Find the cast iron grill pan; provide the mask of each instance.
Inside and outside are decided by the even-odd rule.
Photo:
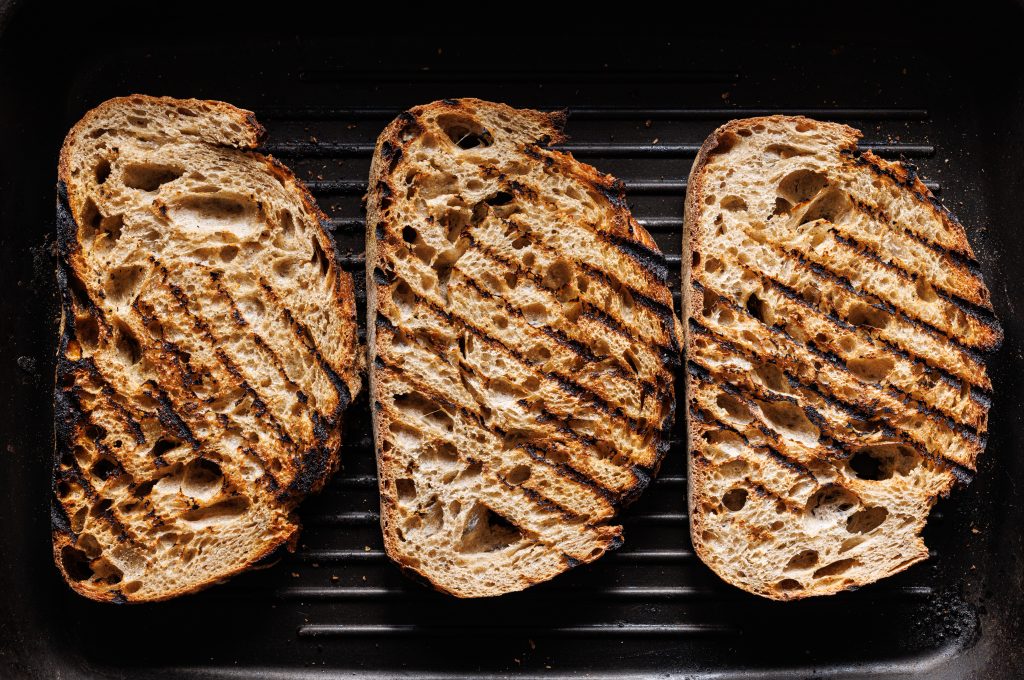
[[[12,384],[31,430],[4,423],[16,452],[33,459],[12,470],[18,483],[1,518],[23,526],[24,549],[0,556],[6,585],[24,584],[8,601],[14,621],[4,632],[0,661],[29,677],[48,677],[54,669],[67,669],[68,677],[318,677],[322,674],[425,677],[658,675],[713,673],[784,677],[814,668],[840,675],[929,674],[955,678],[962,668],[993,662],[993,649],[1008,643],[1009,618],[984,593],[999,577],[997,551],[1014,549],[987,539],[1018,512],[997,481],[996,464],[1008,466],[1015,437],[1002,422],[1016,397],[1004,351],[991,364],[997,392],[989,450],[974,485],[938,505],[925,534],[933,559],[883,583],[833,597],[786,604],[763,601],[724,584],[695,558],[687,532],[684,431],[678,422],[661,473],[637,503],[622,514],[626,543],[617,552],[525,592],[491,600],[458,601],[405,579],[382,551],[369,409],[364,391],[346,413],[342,470],[320,495],[300,508],[304,526],[297,552],[269,569],[243,575],[201,594],[158,605],[119,607],[85,602],[62,585],[50,561],[44,509],[50,449],[47,436],[54,319],[33,314],[12,296],[4,302],[4,315],[14,320],[10,351],[35,363]],[[269,132],[264,149],[296,170],[330,218],[340,264],[355,276],[361,327],[365,321],[362,196],[376,135],[403,108],[445,97],[471,96],[546,109],[569,108],[567,152],[623,180],[634,214],[666,253],[678,312],[682,206],[690,164],[706,135],[730,118],[788,112],[848,123],[865,131],[862,147],[916,164],[934,192],[967,224],[1011,343],[1016,342],[1016,320],[1007,320],[1001,253],[1013,229],[993,219],[1000,209],[983,124],[968,117],[969,89],[953,100],[927,85],[945,63],[920,46],[848,45],[837,55],[830,46],[777,41],[757,46],[741,42],[726,50],[656,41],[642,54],[620,45],[596,60],[573,52],[514,65],[486,56],[470,38],[445,41],[399,41],[385,54],[369,49],[373,36],[348,35],[346,40],[295,33],[264,37],[180,36],[169,30],[142,37],[120,32],[118,41],[93,40],[35,106],[50,106],[29,134],[49,155],[24,173],[22,188],[32,196],[21,210],[24,233],[4,235],[4,255],[38,253],[52,222],[54,158],[64,132],[86,109],[109,97],[133,92],[219,98],[253,110]],[[54,298],[45,256],[10,273],[42,287],[40,298]],[[0,32],[0,64],[7,65],[34,45]],[[24,98],[42,67],[0,83]],[[26,9],[10,25],[39,26],[44,19]],[[1011,587],[1004,601],[1020,601]],[[979,639],[990,650],[979,658]]]

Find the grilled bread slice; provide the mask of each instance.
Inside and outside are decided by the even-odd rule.
[[[56,386],[57,450],[54,472],[53,541],[56,564],[72,588],[89,598],[121,602],[159,600],[200,589],[263,561],[296,540],[299,525],[293,511],[302,498],[320,487],[338,464],[341,413],[360,386],[352,278],[335,264],[332,240],[319,224],[323,216],[304,187],[280,163],[252,151],[264,131],[250,113],[219,102],[133,96],[108,101],[88,113],[69,133],[60,155],[58,194],[59,281],[63,307]]]
[[[673,368],[681,346],[663,256],[628,211],[619,182],[546,146],[561,139],[562,116],[469,99],[440,101],[402,113],[380,136],[371,168],[367,211],[368,343],[384,539],[389,557],[440,589],[461,597],[486,596],[519,590],[599,557],[623,541],[615,513],[647,486],[667,447],[667,431],[673,415]]]
[[[703,146],[692,169],[685,210],[683,290],[687,329],[687,394],[691,530],[696,553],[725,580],[752,593],[782,600],[829,594],[891,576],[928,556],[921,534],[933,503],[959,480],[969,479],[985,443],[991,386],[980,352],[996,348],[1002,335],[963,226],[940,205],[911,169],[857,149],[858,130],[794,116],[733,121],[713,133]]]

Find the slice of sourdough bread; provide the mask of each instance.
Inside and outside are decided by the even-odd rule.
[[[685,210],[683,293],[688,329],[686,342],[691,534],[697,554],[723,579],[752,593],[783,600],[835,593],[897,573],[928,556],[921,534],[933,503],[959,480],[969,479],[985,443],[991,386],[980,352],[996,348],[1002,335],[963,226],[940,205],[912,170],[857,149],[858,130],[799,117],[775,117],[733,121],[715,131],[705,142],[692,169]]]
[[[562,116],[469,99],[440,101],[402,113],[380,136],[371,168],[367,210],[368,344],[384,540],[390,558],[440,589],[461,597],[488,596],[519,590],[599,557],[622,542],[615,514],[646,487],[664,455],[674,407],[672,366],[679,361],[680,342],[663,255],[627,210],[621,184],[547,145],[562,138]]]
[[[57,214],[62,317],[55,396],[57,438],[53,485],[53,541],[56,564],[73,589],[95,600],[153,601],[195,591],[268,559],[297,538],[296,504],[322,485],[338,464],[341,413],[359,388],[359,359],[352,279],[335,264],[332,240],[319,223],[325,217],[293,174],[274,160],[251,151],[264,132],[251,113],[220,102],[135,96],[109,100],[87,114],[68,134],[60,155]]]

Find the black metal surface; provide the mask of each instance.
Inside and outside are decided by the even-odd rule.
[[[1022,562],[1021,441],[1024,400],[1020,291],[1024,285],[1020,199],[1024,194],[1024,93],[1014,33],[1024,27],[1022,11],[1008,4],[972,19],[961,12],[925,17],[886,8],[890,29],[868,38],[846,17],[825,18],[820,7],[791,8],[785,33],[773,34],[753,18],[743,31],[713,15],[671,27],[647,16],[600,24],[578,35],[539,40],[489,34],[486,19],[422,30],[416,20],[402,16],[406,36],[334,15],[280,11],[272,22],[165,8],[146,20],[138,7],[58,15],[49,5],[0,8],[0,535],[0,677],[233,678],[347,677],[620,676],[800,677],[805,675],[1011,678],[1021,675]],[[385,123],[402,108],[446,96],[473,96],[544,108],[570,108],[567,150],[625,180],[633,211],[669,255],[677,297],[682,202],[689,165],[703,137],[728,118],[777,112],[803,113],[855,124],[878,154],[912,160],[946,204],[968,225],[1008,339],[990,364],[996,391],[989,446],[974,484],[938,504],[925,535],[934,558],[886,582],[830,598],[786,604],[766,602],[724,585],[694,557],[688,540],[681,427],[659,478],[624,518],[626,545],[615,554],[524,593],[487,601],[457,601],[408,582],[384,557],[379,535],[373,458],[365,394],[348,411],[343,472],[302,510],[305,526],[298,553],[275,566],[191,597],[157,605],[122,607],[87,602],[66,589],[52,565],[46,509],[52,430],[51,394],[56,315],[50,254],[56,154],[66,130],[87,109],[110,96],[138,92],[223,99],[254,110],[269,130],[268,147],[308,182],[332,222],[342,263],[355,273],[362,306],[362,195],[373,142]]]

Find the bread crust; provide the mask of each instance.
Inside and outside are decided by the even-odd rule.
[[[253,151],[266,134],[252,113],[223,102],[138,95],[110,99],[86,113],[67,134],[58,162],[57,217],[58,284],[62,312],[58,339],[55,393],[55,452],[51,494],[51,518],[55,564],[70,587],[89,599],[119,603],[162,601],[207,588],[245,570],[269,565],[285,550],[293,551],[301,528],[293,511],[296,504],[309,494],[318,491],[337,468],[341,441],[340,414],[359,390],[360,352],[354,352],[342,366],[331,366],[320,356],[338,391],[333,410],[327,415],[315,446],[295,461],[295,475],[286,488],[273,490],[282,512],[267,525],[258,543],[249,547],[246,559],[186,584],[154,593],[145,587],[135,593],[100,585],[69,573],[63,551],[74,549],[79,538],[60,499],[58,485],[83,482],[82,471],[71,474],[60,462],[74,459],[76,446],[88,421],[88,409],[79,403],[76,379],[84,371],[101,376],[92,358],[74,358],[68,348],[77,345],[74,296],[71,281],[85,281],[88,269],[78,237],[84,226],[78,218],[88,198],[77,192],[72,159],[84,135],[102,117],[130,107],[170,108],[222,118],[229,127],[228,138],[216,137],[204,129],[195,134],[205,143],[239,149],[296,198],[317,223],[312,235],[323,253],[335,253],[333,237],[323,226],[327,219],[305,186],[281,162]],[[333,314],[342,321],[343,334],[351,339],[339,338],[339,342],[356,342],[354,289],[351,276],[335,264],[331,295]],[[165,426],[188,440],[193,435],[184,422],[168,416]],[[115,526],[119,520],[115,508],[104,511]],[[104,324],[102,311],[96,307],[93,311]],[[236,309],[236,323],[244,324]],[[112,395],[120,388],[107,386]]]
[[[861,132],[848,126],[791,116],[769,116],[731,121],[715,130],[703,143],[691,168],[684,210],[682,284],[684,320],[699,317],[701,308],[706,303],[699,280],[691,269],[711,255],[701,243],[702,216],[710,203],[718,204],[719,194],[729,190],[709,186],[709,168],[718,152],[727,151],[752,130],[785,129],[826,132],[836,152],[852,166],[871,173],[882,185],[899,190],[945,227],[943,249],[949,252],[950,262],[965,262],[965,275],[950,278],[956,288],[978,293],[973,300],[991,333],[979,335],[977,349],[988,350],[998,346],[1003,334],[992,316],[989,294],[982,281],[962,224],[937,201],[912,168],[880,159],[869,151],[856,151]],[[928,552],[920,538],[903,562],[883,574],[878,573],[869,578],[829,579],[807,586],[791,578],[779,581],[780,587],[761,586],[762,575],[745,573],[723,561],[707,538],[714,528],[706,519],[713,514],[710,508],[721,507],[719,499],[709,495],[714,464],[700,452],[705,446],[700,437],[724,424],[707,420],[709,406],[703,395],[709,391],[707,380],[718,376],[697,377],[703,369],[692,361],[702,353],[694,346],[695,334],[692,326],[686,335],[685,350],[689,367],[686,383],[685,410],[688,435],[688,507],[691,520],[691,537],[696,553],[719,577],[735,586],[770,599],[787,600],[837,593],[902,571],[927,558]],[[975,455],[969,457],[964,467],[936,455],[931,457],[935,466],[932,496],[924,502],[929,509],[936,496],[947,494],[956,482],[969,480]],[[956,377],[973,382],[982,419],[980,423],[983,433],[990,399],[985,392],[992,387],[981,362],[971,350],[963,350],[965,370]],[[853,487],[860,495],[871,492],[870,484],[854,479]],[[918,535],[927,519],[927,509],[913,523]],[[746,484],[743,500],[765,491]],[[741,381],[734,394],[744,401],[746,389]],[[736,512],[734,524],[754,531]],[[782,498],[779,503],[792,503],[803,508],[802,500]],[[751,551],[761,539],[749,539]],[[984,436],[980,437],[978,452],[984,448]],[[795,570],[793,574],[806,578],[807,574]],[[916,326],[917,319],[907,319]]]

